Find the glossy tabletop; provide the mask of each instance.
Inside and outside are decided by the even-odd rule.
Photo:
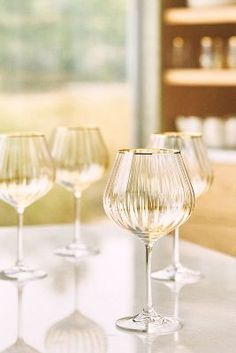
[[[0,351],[27,353],[38,351],[52,353],[128,353],[157,352],[174,353],[178,352],[209,353],[235,353],[236,341],[236,262],[234,258],[182,241],[181,246],[181,257],[184,264],[203,273],[204,277],[198,283],[182,285],[169,285],[152,280],[154,307],[162,314],[178,316],[184,327],[176,333],[162,336],[141,335],[118,330],[115,326],[115,319],[137,313],[141,310],[144,299],[144,245],[132,235],[123,231],[108,221],[103,221],[95,224],[84,225],[82,229],[83,237],[86,242],[97,246],[101,250],[99,254],[75,264],[52,254],[54,249],[70,242],[73,230],[72,225],[64,225],[25,227],[24,236],[25,259],[28,264],[47,271],[48,275],[46,279],[31,282],[26,285],[21,292],[13,283],[0,280]],[[0,228],[0,267],[4,268],[13,264],[15,254],[16,228]],[[153,270],[162,267],[170,262],[172,236],[166,236],[154,249]],[[17,330],[27,345],[21,343],[12,347],[17,338]],[[21,304],[19,309],[18,300]]]

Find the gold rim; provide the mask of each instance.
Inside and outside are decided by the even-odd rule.
[[[1,133],[0,136],[3,137],[11,138],[28,137],[45,137],[45,135],[43,133],[39,132],[14,132],[10,133]]]
[[[180,152],[179,150],[175,149],[149,148],[136,148],[138,149],[132,148],[134,149],[122,149],[118,150],[118,153],[125,154],[125,153],[129,153],[137,155],[143,155],[168,154],[179,154]]]
[[[152,136],[158,136],[163,137],[167,136],[180,137],[192,138],[197,137],[202,137],[202,134],[201,133],[185,132],[165,132],[163,133],[153,133]]]
[[[55,129],[61,129],[63,130],[74,131],[72,130],[76,131],[83,130],[81,131],[86,130],[97,130],[100,128],[97,126],[90,125],[86,126],[60,126]]]

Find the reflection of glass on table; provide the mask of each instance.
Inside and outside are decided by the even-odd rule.
[[[81,273],[80,265],[75,262],[73,268],[74,266],[74,310],[67,316],[49,328],[47,332],[45,340],[46,352],[49,353],[103,353],[107,352],[106,336],[102,328],[95,322],[81,313],[79,306],[79,276]]]
[[[5,349],[0,353],[40,353],[35,348],[26,343],[24,339],[23,338],[23,317],[22,312],[23,298],[23,291],[24,287],[20,284],[16,286],[17,290],[17,295],[18,299],[17,306],[17,338],[15,343]]]

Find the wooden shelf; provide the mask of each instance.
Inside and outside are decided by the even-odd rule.
[[[173,8],[165,10],[164,15],[164,22],[169,25],[187,25],[210,24],[221,24],[236,23],[236,6],[222,6],[220,7],[213,7],[191,8]]]
[[[170,69],[165,71],[164,76],[164,83],[169,84],[167,85],[188,86],[236,86],[236,69]]]

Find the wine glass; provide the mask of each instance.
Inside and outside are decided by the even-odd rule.
[[[39,270],[35,270],[25,265],[23,259],[23,236],[22,232],[23,222],[23,216],[25,208],[46,194],[51,188],[54,182],[55,174],[53,163],[44,135],[40,133],[25,133],[0,134],[0,199],[1,199],[15,208],[18,215],[17,240],[17,257],[16,264],[12,268],[1,271],[0,276],[3,279],[19,281],[19,282],[46,277],[46,272]]]
[[[195,133],[167,132],[163,134],[152,134],[150,138],[149,147],[156,148],[175,148],[181,151],[195,194],[196,198],[207,192],[213,180],[213,175],[210,163],[207,155],[207,151],[202,138],[201,134]],[[176,281],[185,279],[193,282],[195,277],[200,278],[202,273],[186,268],[180,263],[179,240],[179,227],[177,227],[174,232],[173,243],[173,255],[172,264],[162,270],[152,273],[152,278],[162,280],[167,280]]]
[[[127,230],[135,235],[144,242],[146,253],[146,303],[142,312],[137,315],[120,319],[115,323],[118,327],[126,329],[144,332],[161,334],[173,332],[180,327],[179,321],[172,318],[163,317],[155,312],[152,304],[151,283],[151,258],[153,245],[162,237],[179,225],[185,222],[190,215],[194,205],[194,193],[185,168],[180,152],[176,150],[156,149],[125,149],[119,151],[104,194],[104,208],[108,216],[121,227]]]
[[[56,250],[55,254],[76,259],[97,253],[97,250],[83,243],[81,239],[80,214],[80,203],[82,192],[94,183],[101,179],[108,165],[108,156],[104,142],[98,127],[80,127],[58,127],[53,133],[51,141],[51,151],[56,167],[56,181],[68,190],[73,193],[75,205],[74,238],[71,244]]]

